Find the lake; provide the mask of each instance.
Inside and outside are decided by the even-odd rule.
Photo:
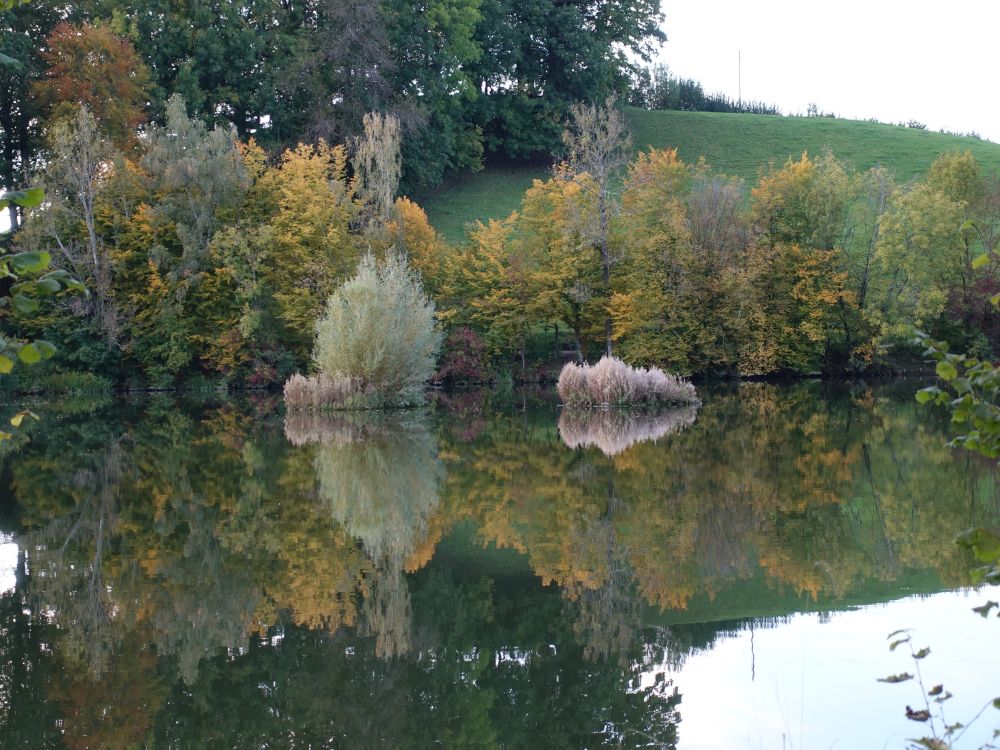
[[[919,665],[926,690],[941,682],[955,696],[944,705],[948,722],[970,720],[996,693],[998,623],[970,611],[998,593],[968,588],[970,560],[953,539],[969,526],[1000,527],[1000,485],[993,463],[949,448],[946,416],[914,404],[916,383],[887,383],[753,383],[705,388],[702,407],[656,414],[562,412],[548,393],[438,395],[428,409],[397,414],[285,415],[275,395],[154,395],[35,404],[39,418],[0,446],[0,745],[4,748],[415,748],[432,747],[894,748],[930,729],[903,716],[926,705],[917,681],[886,685],[877,678],[915,670],[908,643],[890,652],[888,633],[912,628],[914,649],[932,649]],[[974,748],[991,738],[999,714],[990,707],[958,745]]]

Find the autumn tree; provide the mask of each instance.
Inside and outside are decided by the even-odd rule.
[[[265,271],[286,339],[300,357],[307,356],[313,342],[314,326],[329,296],[340,282],[351,272],[359,256],[359,248],[350,228],[356,214],[352,186],[347,176],[347,154],[344,146],[331,146],[322,141],[314,146],[301,144],[283,154],[280,164],[268,170],[261,180],[263,189],[273,197],[273,214],[267,224],[274,240],[270,253],[273,260]]]
[[[424,210],[416,203],[404,196],[395,200],[393,212],[395,219],[388,227],[389,233],[398,249],[405,251],[411,266],[420,273],[425,288],[430,296],[436,299],[446,281],[445,277],[447,272],[452,250],[441,236],[431,225]]]
[[[137,128],[146,122],[145,108],[149,94],[149,72],[129,40],[116,35],[106,24],[85,22],[77,26],[62,21],[47,38],[41,55],[48,66],[43,77],[32,84],[32,92],[51,121],[72,118],[76,107],[85,106],[91,111],[99,129],[121,150],[132,150],[136,147]]]
[[[631,147],[631,139],[622,113],[617,107],[615,97],[610,97],[601,105],[579,103],[570,108],[570,119],[562,137],[566,152],[565,157],[570,173],[575,175],[586,174],[592,178],[592,186],[595,193],[595,214],[580,216],[582,231],[590,240],[600,255],[604,296],[610,294],[611,270],[614,260],[610,244],[611,223],[617,207],[611,184],[628,160]],[[612,354],[612,317],[605,315],[605,332],[606,354]]]
[[[581,233],[578,217],[593,210],[594,191],[592,178],[586,174],[572,176],[559,169],[554,177],[546,181],[536,180],[524,195],[517,223],[519,239],[525,252],[538,261],[537,281],[539,285],[536,298],[539,309],[551,311],[555,344],[559,346],[560,322],[569,329],[578,360],[582,361],[590,344],[603,338],[605,312],[600,288],[602,283],[600,258],[589,249],[587,236]]]
[[[363,234],[377,240],[384,240],[388,222],[392,220],[393,203],[400,179],[400,127],[398,118],[392,115],[384,116],[377,112],[369,112],[363,118],[364,133],[353,141],[353,152],[351,163],[354,173],[356,195],[360,208],[356,220]]]
[[[949,289],[962,284],[969,271],[970,256],[962,237],[963,206],[924,182],[908,188],[898,188],[890,198],[889,208],[882,222],[876,253],[886,279],[878,304],[881,324],[885,333],[898,333],[905,322],[922,325],[939,317],[944,311]]]
[[[698,281],[692,278],[694,257],[690,234],[685,223],[685,200],[690,178],[687,166],[677,158],[676,150],[644,152],[631,164],[623,193],[622,225],[631,251],[622,263],[610,304],[616,339],[621,341],[621,348],[630,361],[643,364],[663,364],[685,372],[692,370],[688,357],[693,347],[699,324],[696,314],[698,307],[690,293]]]
[[[844,247],[844,235],[847,224],[847,214],[852,198],[852,178],[843,164],[828,151],[816,159],[811,159],[805,152],[798,161],[789,159],[783,167],[763,174],[751,193],[754,219],[760,232],[771,243],[793,243],[805,247],[827,250]]]
[[[185,264],[197,264],[204,255],[212,235],[222,219],[222,212],[236,205],[246,188],[246,177],[237,147],[235,134],[231,129],[219,126],[210,129],[202,120],[188,115],[184,100],[175,94],[168,100],[165,125],[150,128],[148,145],[142,159],[142,164],[152,177],[157,195],[156,210],[163,218],[173,223],[183,248]]]
[[[544,297],[539,294],[538,259],[514,235],[519,215],[515,213],[503,220],[491,220],[486,224],[478,223],[471,229],[469,246],[452,260],[453,274],[447,295],[457,307],[448,313],[449,318],[461,323],[468,323],[485,334],[486,342],[494,354],[519,351],[522,370],[526,367],[527,338],[532,325],[544,319],[547,309]]]

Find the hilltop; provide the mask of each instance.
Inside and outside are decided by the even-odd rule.
[[[636,149],[677,147],[680,157],[691,164],[702,157],[718,171],[745,178],[749,183],[756,179],[759,169],[772,161],[780,166],[790,157],[798,158],[804,150],[816,155],[828,147],[836,156],[863,170],[880,163],[893,170],[900,182],[921,176],[940,153],[955,150],[970,150],[986,173],[1000,172],[1000,144],[906,127],[840,119],[674,111],[650,111],[630,108],[627,112]],[[466,222],[502,217],[519,208],[521,196],[535,178],[545,178],[548,169],[543,165],[486,167],[482,172],[455,177],[433,192],[418,197],[433,225],[452,243],[463,242]]]

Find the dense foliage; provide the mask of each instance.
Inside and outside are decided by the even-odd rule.
[[[572,103],[627,92],[633,71],[663,39],[659,3],[646,0],[555,1],[435,0],[417,5],[403,0],[321,0],[307,4],[254,0],[245,3],[91,0],[63,7],[48,0],[35,0],[0,19],[0,52],[25,63],[19,70],[0,73],[0,185],[18,184],[38,160],[48,118],[65,114],[68,104],[88,103],[99,120],[113,126],[115,142],[135,135],[130,129],[146,120],[163,123],[171,95],[182,95],[193,115],[234,126],[240,139],[253,138],[275,153],[300,142],[345,142],[362,132],[362,117],[371,110],[397,115],[404,131],[404,185],[436,184],[447,170],[479,167],[485,154],[517,158],[547,157],[559,143],[563,117]]]
[[[10,206],[17,252],[51,252],[54,267],[86,283],[91,296],[42,301],[30,314],[15,310],[3,323],[7,335],[46,339],[60,349],[49,370],[86,370],[121,382],[167,387],[190,379],[266,385],[310,366],[316,322],[333,291],[348,278],[364,253],[402,252],[436,306],[438,323],[458,348],[475,343],[475,367],[442,366],[442,376],[483,378],[513,366],[525,375],[536,362],[555,375],[565,357],[580,359],[612,351],[630,364],[680,372],[754,375],[866,369],[906,349],[906,326],[915,323],[981,357],[991,355],[1000,335],[996,313],[982,300],[1000,289],[996,260],[973,269],[970,260],[996,245],[1000,189],[968,153],[942,154],[922,180],[900,185],[884,167],[859,172],[827,152],[764,167],[751,190],[702,163],[685,165],[672,150],[650,150],[632,159],[626,125],[611,96],[628,77],[627,50],[647,51],[659,36],[654,3],[505,4],[499,0],[433,6],[417,13],[401,2],[322,3],[312,11],[260,2],[242,9],[86,2],[68,19],[48,18],[45,2],[4,13],[3,44],[27,40],[24,66],[0,71],[13,97],[0,106],[0,179],[40,185],[48,199],[32,211]],[[444,243],[417,204],[398,193],[415,175],[478,162],[485,148],[526,155],[549,151],[562,139],[566,161],[524,193],[520,212],[472,228],[460,248]],[[534,48],[535,38],[553,42],[550,52]],[[321,101],[323,112],[301,108]]]
[[[589,173],[566,170],[533,185],[525,194],[520,213],[472,228],[439,304],[454,311],[451,319],[476,327],[497,351],[518,351],[534,331],[551,330],[550,349],[561,351],[560,331],[566,332],[572,349],[591,355],[602,350],[605,315],[610,314],[616,353],[632,364],[655,365],[679,372],[760,375],[784,371],[803,373],[862,369],[907,357],[919,364],[919,350],[910,350],[909,324],[918,323],[936,335],[946,333],[982,356],[990,354],[998,342],[997,316],[981,292],[1000,287],[995,257],[973,268],[970,261],[995,243],[1000,211],[1000,182],[984,176],[970,153],[946,153],[936,161],[923,180],[901,185],[881,166],[860,173],[828,152],[766,167],[748,196],[742,182],[714,173],[707,164],[685,165],[672,150],[653,150],[639,155],[629,166],[606,233],[594,233],[602,193]],[[608,250],[601,248],[599,237],[607,236]]]

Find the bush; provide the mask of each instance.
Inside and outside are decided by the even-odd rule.
[[[106,394],[112,391],[112,382],[106,378],[89,372],[71,372],[51,373],[41,376],[30,387],[24,388],[25,392],[58,395],[96,394]]]
[[[683,378],[665,373],[657,368],[633,368],[616,358],[605,356],[595,365],[567,363],[561,372],[557,386],[558,393],[564,404],[571,406],[658,405],[686,405],[699,403],[694,386]]]
[[[474,330],[463,326],[452,331],[445,341],[442,362],[437,374],[442,380],[473,382],[484,382],[488,376],[487,370],[488,364],[485,345],[481,337]]]
[[[409,406],[421,403],[426,383],[432,375],[442,336],[435,324],[433,304],[424,293],[418,275],[410,269],[403,255],[391,251],[380,265],[370,253],[361,260],[356,275],[341,286],[328,299],[324,314],[317,323],[314,360],[320,375],[312,378],[293,375],[285,385],[286,402],[291,409],[358,408]]]

